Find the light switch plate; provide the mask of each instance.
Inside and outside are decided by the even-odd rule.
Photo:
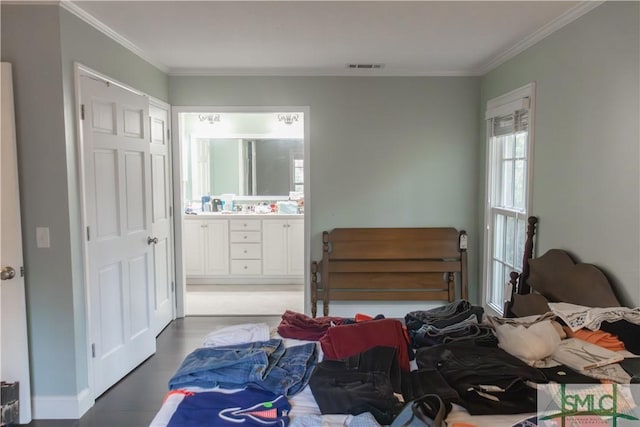
[[[36,238],[37,248],[49,248],[50,246],[50,237],[49,228],[47,227],[36,227]]]

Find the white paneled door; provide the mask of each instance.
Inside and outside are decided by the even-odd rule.
[[[169,105],[153,101],[149,106],[150,153],[152,192],[152,233],[154,258],[154,275],[155,279],[154,294],[154,331],[157,336],[174,317],[173,252],[172,225],[172,210],[171,206],[172,194],[169,119]]]
[[[0,298],[1,305],[0,328],[0,379],[9,382],[19,382],[19,424],[28,424],[31,420],[31,401],[25,287],[25,282],[21,270],[23,263],[22,242],[15,127],[13,100],[12,69],[11,64],[2,61],[0,73],[1,78],[0,161]]]
[[[87,277],[93,381],[93,396],[97,397],[155,352],[154,309],[154,292],[153,281],[154,271],[152,225],[151,169],[148,99],[144,96],[98,78],[81,74],[80,79],[84,201],[84,216],[86,228]]]

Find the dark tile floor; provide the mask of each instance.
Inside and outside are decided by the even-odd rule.
[[[279,316],[236,316],[222,317],[209,316],[205,317],[187,317],[172,321],[157,338],[157,352],[96,400],[95,405],[79,420],[35,420],[26,426],[33,427],[148,427],[161,405],[164,395],[168,391],[167,383],[186,355],[201,344],[205,335],[212,330],[222,326],[244,323],[264,322],[275,327],[280,320]]]

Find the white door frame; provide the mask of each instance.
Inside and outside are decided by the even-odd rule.
[[[176,316],[181,318],[185,315],[186,281],[182,252],[183,239],[182,226],[182,221],[184,205],[184,196],[182,192],[182,180],[183,176],[181,152],[181,130],[179,120],[179,113],[199,113],[276,113],[286,111],[299,111],[303,113],[304,133],[304,196],[305,210],[304,219],[305,235],[304,252],[305,256],[304,303],[304,309],[306,313],[310,313],[310,303],[309,299],[310,291],[310,241],[311,237],[310,196],[310,107],[305,106],[190,106],[172,106],[172,126],[174,135],[172,147],[173,161],[174,231],[174,246],[176,290],[175,294],[176,302]]]

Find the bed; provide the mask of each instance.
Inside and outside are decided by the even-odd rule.
[[[522,273],[512,272],[510,276],[511,296],[505,304],[504,312],[507,317],[521,317],[537,314],[541,314],[549,311],[548,302],[564,302],[591,307],[615,307],[622,306],[610,282],[603,272],[593,264],[583,263],[576,263],[566,251],[558,249],[550,249],[541,256],[533,258],[535,234],[538,218],[531,215],[528,219],[527,235],[523,258],[523,269]]]
[[[338,228],[322,233],[322,260],[311,262],[311,315],[316,318],[318,301],[322,300],[324,317],[329,315],[330,301],[452,301],[456,298],[467,299],[468,278],[467,265],[467,233],[450,227],[436,228]]]
[[[323,234],[323,255],[321,261],[312,263],[312,316],[316,318],[318,301],[322,301],[324,317],[329,315],[329,302],[346,300],[369,301],[389,300],[398,301],[415,300],[451,302],[458,298],[467,299],[466,233],[452,228],[411,228],[391,229],[338,228]],[[605,275],[596,267],[590,264],[576,264],[566,251],[554,249],[537,258],[533,258],[534,239],[537,217],[530,217],[522,273],[511,273],[512,296],[505,306],[505,314],[514,318],[549,312],[548,302],[563,301],[594,307],[621,305]],[[463,407],[455,406],[446,419],[449,426],[459,423],[482,427],[512,426],[535,414],[487,415],[470,415]],[[308,416],[320,416],[320,410],[308,386],[290,399],[291,409],[289,413],[291,420]],[[164,403],[150,427],[165,427],[182,397],[174,394]],[[350,415],[325,415],[319,426],[346,426],[354,417]],[[299,345],[302,341],[284,339],[288,345]]]

